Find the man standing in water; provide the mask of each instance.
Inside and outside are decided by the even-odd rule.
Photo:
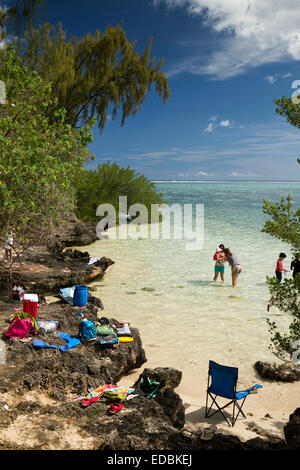
[[[292,270],[293,274],[293,279],[295,279],[295,278],[300,271],[300,254],[296,254],[295,259],[291,262],[291,266],[290,269]]]
[[[232,254],[229,248],[225,248],[224,252],[225,254],[225,260],[230,264],[232,273],[232,286],[236,288],[238,277],[242,270],[241,266],[237,258],[234,254]]]

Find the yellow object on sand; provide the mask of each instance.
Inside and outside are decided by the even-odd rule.
[[[131,337],[127,337],[123,336],[125,337],[121,337],[117,338],[119,339],[119,342],[132,342],[133,340],[133,338]]]

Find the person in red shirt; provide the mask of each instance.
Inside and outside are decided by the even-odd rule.
[[[286,258],[286,254],[285,253],[281,253],[279,254],[279,258],[277,261],[276,269],[275,273],[277,278],[279,281],[280,283],[282,280],[282,272],[288,272],[288,270],[284,269],[282,263],[282,261]]]

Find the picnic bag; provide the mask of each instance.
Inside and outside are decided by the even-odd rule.
[[[37,324],[35,318],[31,315],[24,312],[18,312],[17,314],[13,315],[10,321],[10,325],[8,329],[4,335],[10,338],[21,338],[27,337],[31,334],[36,334],[38,329]]]
[[[102,336],[109,336],[114,334],[114,332],[113,328],[109,325],[106,325],[105,324],[97,326],[96,331],[97,331],[97,335]]]
[[[96,339],[97,337],[97,333],[95,324],[93,320],[84,319],[80,322],[79,329],[79,334],[82,340],[88,341],[92,341]]]
[[[98,343],[101,349],[103,349],[114,348],[118,346],[119,340],[116,336],[105,336],[107,337],[102,337],[98,339]]]

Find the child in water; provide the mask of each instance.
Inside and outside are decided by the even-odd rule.
[[[282,280],[282,272],[287,272],[289,271],[284,268],[283,269],[282,261],[286,258],[286,254],[284,253],[280,253],[279,255],[279,259],[277,260],[276,269],[275,273],[278,280],[280,283]]]
[[[224,252],[225,247],[222,243],[217,249],[213,257],[213,260],[216,261],[214,271],[215,272],[214,277],[214,283],[217,279],[220,273],[221,281],[224,282],[225,265],[224,254]]]

